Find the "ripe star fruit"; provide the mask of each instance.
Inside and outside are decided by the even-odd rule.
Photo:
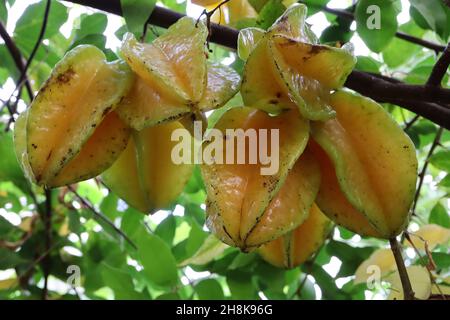
[[[91,45],[82,45],[73,49],[56,65],[49,78],[40,90],[27,111],[20,117],[15,129],[16,153],[27,176],[36,183],[48,187],[55,187],[73,183],[94,177],[109,167],[126,147],[129,137],[130,131],[113,110],[128,91],[132,83],[132,72],[124,61],[107,62],[102,51]]]
[[[316,204],[313,204],[309,212],[309,216],[302,224],[292,231],[260,247],[258,251],[262,258],[274,266],[282,268],[293,268],[303,263],[322,246],[329,234],[332,228],[332,222],[320,210]]]
[[[356,62],[351,47],[347,45],[341,48],[318,44],[318,40],[305,22],[307,15],[307,10],[306,6],[298,4],[292,6],[266,31],[256,28],[243,29],[239,34],[238,45],[238,53],[242,60],[246,60],[241,90],[244,104],[258,108],[270,113],[278,113],[285,109],[298,107],[303,117],[312,120],[326,120],[334,117],[335,113],[329,104],[330,93],[334,90],[342,87],[347,77],[351,72]]]
[[[215,23],[222,24],[229,24],[233,25],[243,19],[256,18],[258,14],[248,0],[233,0],[221,5],[222,1],[212,0],[192,0],[192,3],[204,7],[207,11],[211,11],[220,5],[220,9],[217,10],[211,17],[211,21]]]
[[[134,36],[129,33],[125,35],[121,51],[123,56],[136,75],[132,89],[119,106],[117,112],[123,121],[133,128],[138,130],[161,123],[178,119],[197,112],[203,112],[223,106],[230,99],[235,95],[239,88],[240,82],[240,75],[229,67],[218,64],[208,63],[206,58],[205,45],[208,33],[205,23],[201,21],[197,22],[192,18],[184,17],[171,26],[165,34],[159,37],[150,44],[138,42]]]
[[[157,210],[169,207],[183,189],[190,177],[194,166],[190,164],[176,164],[172,161],[171,153],[177,142],[171,140],[172,131],[183,127],[179,121],[173,121],[167,123],[132,132],[132,136],[125,150],[114,164],[101,175],[102,179],[106,185],[129,205],[144,213],[152,213]]]
[[[306,217],[318,191],[320,180],[320,171],[311,153],[304,152],[309,136],[309,122],[301,117],[297,109],[288,110],[275,118],[257,109],[246,107],[236,107],[226,112],[215,126],[225,137],[212,137],[204,143],[204,152],[220,138],[224,141],[211,158],[204,157],[201,170],[207,192],[206,211],[208,228],[221,240],[227,244],[238,247],[244,251],[249,251],[284,234],[298,226]],[[239,144],[239,133],[230,134],[226,129],[239,129],[249,134],[252,129],[257,133],[266,128],[270,137],[270,129],[279,129],[279,167],[277,171],[268,175],[261,174],[261,168],[267,166],[258,158],[251,161],[251,154],[270,154],[277,153],[269,138],[266,146],[258,145],[258,151],[253,147],[261,142],[251,142],[242,135],[246,141],[245,146]],[[238,153],[245,154],[245,164],[238,163]],[[233,160],[225,161],[231,153]],[[218,159],[223,159],[221,165]]]
[[[311,134],[315,143],[311,142],[312,150],[320,166],[322,181],[316,202],[326,215],[337,223],[359,234],[388,239],[400,233],[409,221],[409,210],[414,197],[417,175],[417,161],[414,146],[410,139],[384,109],[380,105],[369,98],[343,91],[337,91],[331,96],[330,104],[336,112],[336,118],[321,122],[311,122]]]

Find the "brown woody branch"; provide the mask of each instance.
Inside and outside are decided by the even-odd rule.
[[[402,254],[401,249],[397,240],[394,236],[393,238],[389,239],[390,244],[391,248],[397,267],[402,286],[404,296],[404,300],[415,300],[414,294],[408,274],[405,266]]]
[[[395,83],[396,79],[388,80],[389,77],[380,78],[360,71],[353,71],[349,77],[345,86],[380,102],[386,102],[398,105],[424,117],[450,130],[450,108],[444,105],[450,104],[450,90],[446,89],[427,86],[409,85],[402,83]],[[233,49],[237,47],[238,30],[212,23],[211,24],[211,42]],[[149,22],[155,25],[166,28],[185,15],[163,8],[157,6],[150,15]],[[70,0],[70,2],[92,7],[101,10],[118,15],[122,15],[120,0],[101,1],[91,0]]]
[[[427,82],[427,85],[436,88],[440,87],[441,83],[450,64],[450,42],[445,48],[444,52],[442,54],[434,66]]]
[[[45,208],[43,216],[44,227],[45,231],[45,252],[50,253],[52,246],[52,194],[49,189],[45,189],[45,198],[46,196],[45,204]],[[42,267],[44,275],[44,285],[42,293],[42,299],[47,301],[48,297],[48,282],[50,273],[51,265],[51,261],[50,254],[47,254],[45,258],[43,259],[42,263]]]

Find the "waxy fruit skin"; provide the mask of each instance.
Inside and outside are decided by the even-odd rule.
[[[258,251],[262,258],[273,265],[277,267],[290,269],[298,266],[306,261],[322,246],[332,230],[333,223],[322,213],[316,204],[313,204],[306,219],[302,224],[292,231],[260,247]]]
[[[37,184],[48,187],[55,187],[69,184],[94,177],[110,166],[117,158],[128,142],[129,130],[113,111],[130,89],[132,81],[132,73],[124,61],[107,62],[104,53],[92,45],[82,45],[71,50],[55,67],[50,77],[39,91],[16,130],[16,140],[19,158],[29,177]]]
[[[336,112],[336,118],[323,122],[312,122],[311,127],[311,136],[317,144],[313,149],[320,166],[322,174],[322,183],[316,202],[324,213],[337,223],[359,234],[388,239],[400,233],[409,221],[409,211],[414,198],[417,176],[417,160],[414,145],[410,139],[382,106],[371,99],[344,91],[337,91],[331,97],[330,104]]]
[[[320,172],[315,161],[310,153],[305,153],[300,157],[306,146],[309,136],[309,126],[308,121],[304,120],[295,108],[276,117],[272,117],[263,112],[253,108],[243,107],[236,107],[226,112],[214,127],[224,133],[229,129],[263,129],[267,129],[270,136],[270,129],[279,129],[279,168],[276,173],[269,175],[262,175],[260,170],[263,166],[259,160],[254,164],[238,164],[236,158],[237,153],[245,150],[245,158],[249,159],[249,143],[246,144],[246,149],[238,149],[236,136],[226,136],[227,142],[234,140],[234,164],[222,164],[214,163],[208,164],[208,159],[204,159],[205,163],[200,166],[207,193],[207,224],[210,230],[226,243],[246,251],[253,249],[264,243],[272,240],[291,230],[302,222],[314,200],[320,184]],[[215,158],[230,154],[225,142]],[[205,141],[206,147],[215,141]],[[266,152],[260,148],[258,152]]]
[[[334,90],[342,87],[347,77],[354,67],[356,60],[352,53],[352,48],[348,45],[338,48],[318,44],[317,40],[305,22],[307,8],[303,5],[294,5],[287,10],[274,24],[267,32],[256,28],[245,29],[240,32],[238,42],[238,53],[242,59],[246,60],[242,84],[241,93],[245,104],[271,113],[278,113],[285,109],[298,107],[304,118],[311,120],[326,120],[335,117],[335,113],[329,104],[330,93]]]
[[[116,162],[107,170],[101,176],[104,183],[120,197],[131,206],[144,213],[152,213],[159,209],[166,209],[173,203],[184,188],[192,173],[193,165],[189,164],[174,164],[171,158],[172,148],[178,143],[171,140],[172,131],[183,127],[177,120],[163,124],[147,128],[141,131],[134,131],[127,147]]]
[[[162,123],[179,119],[198,112],[203,112],[221,107],[239,91],[240,77],[238,73],[231,68],[220,64],[207,62],[205,47],[208,32],[205,23],[188,17],[184,17],[171,26],[165,34],[159,37],[151,43],[141,43],[130,33],[125,35],[121,50],[123,56],[136,75],[132,89],[117,109],[119,116],[132,128],[139,130]]]

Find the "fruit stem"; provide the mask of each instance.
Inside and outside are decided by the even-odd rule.
[[[392,237],[394,238],[389,239],[390,244],[395,260],[399,274],[403,290],[404,296],[404,300],[413,300],[415,299],[413,290],[411,284],[404,262],[401,250],[397,241],[396,237]]]

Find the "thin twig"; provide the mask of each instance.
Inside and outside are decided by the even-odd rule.
[[[436,133],[436,135],[431,146],[424,163],[422,169],[419,174],[419,183],[417,186],[416,192],[414,196],[414,200],[413,205],[411,211],[414,215],[416,211],[417,202],[419,200],[420,192],[422,188],[423,183],[430,159],[433,154],[434,150],[436,149],[440,142],[442,134],[444,130],[441,126]]]
[[[443,300],[447,300],[440,287],[436,282],[434,277],[430,269],[430,267],[428,263],[425,267],[429,275],[430,281],[437,289]],[[408,232],[406,231],[405,230],[404,235],[407,240],[411,245],[421,261],[424,261],[423,256],[422,256],[412,240],[411,239]],[[430,262],[433,264],[434,266],[434,262]],[[425,240],[425,244],[426,246],[426,242]]]
[[[45,210],[43,218],[45,230],[45,252],[49,252],[44,260],[43,259],[42,267],[44,275],[44,285],[42,293],[42,299],[47,301],[48,295],[48,280],[50,273],[51,263],[50,254],[49,254],[52,247],[52,201],[51,199],[52,195],[51,190],[45,188],[45,198],[46,196],[45,205]]]
[[[406,131],[410,128],[411,128],[414,123],[420,119],[420,117],[421,116],[417,115],[415,116],[410,120],[406,123],[405,124],[404,130]]]
[[[204,10],[203,11],[199,17],[198,16],[197,23],[198,23],[203,15],[207,16],[206,17],[206,25],[208,30],[208,34],[206,44],[207,42],[207,48],[209,52],[211,52],[209,44],[210,42],[210,38],[212,34],[211,22],[211,18],[213,15],[217,10],[221,10],[221,7],[230,1],[231,0],[224,0],[221,2],[214,8],[210,11]]]
[[[411,286],[411,283],[405,266],[401,250],[398,243],[397,239],[394,237],[389,240],[390,244],[395,260],[400,278],[403,290],[404,300],[414,300],[414,292]]]
[[[38,38],[27,60],[27,62],[23,70],[18,82],[19,83],[24,79],[25,79],[27,75],[26,75],[29,68],[37,52],[44,37],[48,22],[49,15],[51,6],[51,0],[47,0],[46,3],[43,20]]]
[[[110,226],[121,236],[134,248],[137,249],[137,247],[134,243],[123,231],[116,227],[114,223],[111,221],[104,215],[100,212],[99,212],[94,208],[92,204],[91,204],[80,195],[77,192],[72,186],[67,186],[67,187],[76,197],[82,204],[86,207],[96,216],[102,220]]]
[[[25,68],[20,51],[12,39],[7,32],[0,20],[0,35],[3,39],[16,65],[16,66],[20,73],[24,73]],[[34,96],[32,88],[30,83],[28,79],[25,74],[25,84],[29,98],[32,100]]]

